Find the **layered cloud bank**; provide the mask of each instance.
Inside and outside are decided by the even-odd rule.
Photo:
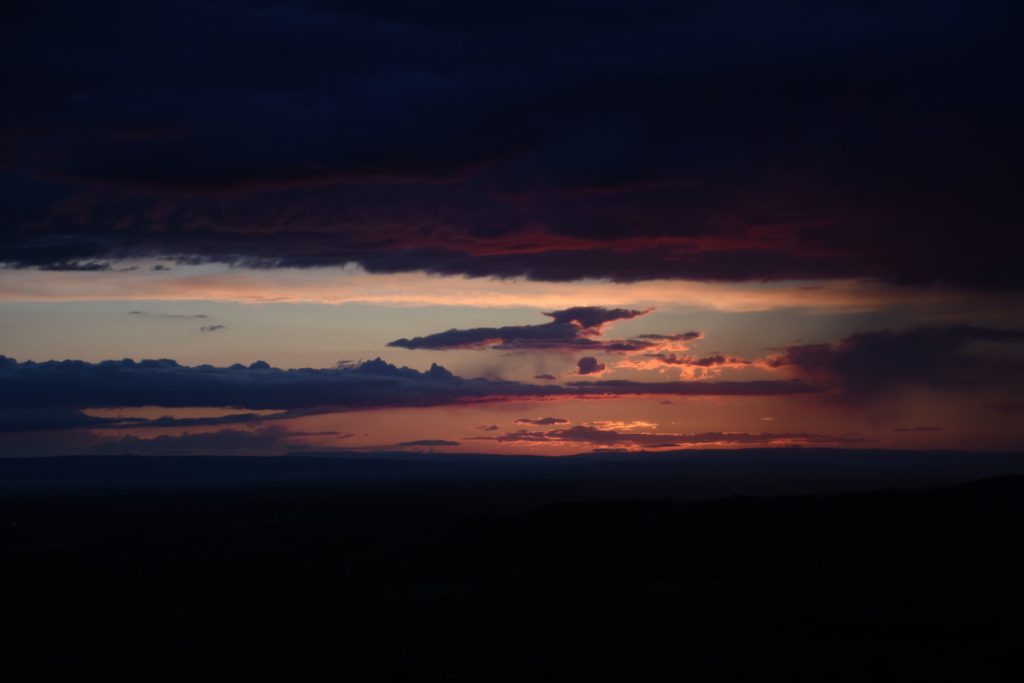
[[[580,278],[732,280],[880,277],[891,281],[1021,289],[1018,177],[1024,149],[1022,96],[1017,81],[1019,2],[806,5],[738,0],[701,4],[651,1],[589,5],[572,2],[424,6],[405,2],[224,5],[219,3],[64,3],[10,14],[5,43],[13,69],[0,136],[4,151],[0,261],[18,267],[88,271],[114,267],[128,257],[166,257],[184,263],[211,261],[260,267],[361,265],[374,273],[416,271],[568,281]]]
[[[701,339],[700,332],[638,335],[637,339],[609,340],[598,338],[607,323],[640,315],[641,311],[580,307],[547,314],[554,320],[542,325],[449,331],[420,338],[423,344],[408,344],[413,348],[457,348],[488,342],[489,348],[544,352],[595,348],[627,357],[615,365],[632,370],[683,367],[685,371],[701,370],[702,381],[647,381],[628,379],[590,379],[541,384],[489,378],[462,378],[435,364],[423,372],[377,359],[356,364],[341,363],[335,368],[278,369],[264,362],[217,367],[211,365],[185,366],[171,359],[141,360],[20,362],[0,355],[0,410],[9,411],[0,423],[6,431],[52,428],[96,428],[110,422],[74,412],[86,408],[149,406],[184,407],[228,407],[250,411],[356,410],[528,399],[649,396],[782,396],[818,392],[863,399],[910,386],[952,390],[1019,387],[1024,379],[1024,331],[964,326],[857,333],[833,343],[792,345],[763,358],[745,359],[716,355],[699,357],[649,350]],[[779,378],[716,382],[709,373],[723,367],[783,373]],[[253,412],[233,416],[147,422],[148,426],[191,426],[243,421],[257,417]],[[602,375],[611,368],[594,356],[579,358],[575,376]],[[522,419],[523,424],[555,424],[555,418]]]
[[[795,380],[732,382],[654,382],[608,381],[574,382],[568,385],[539,385],[503,380],[459,378],[436,364],[424,372],[392,365],[378,359],[347,368],[281,370],[262,362],[225,367],[181,365],[171,359],[90,363],[82,361],[19,362],[0,356],[0,409],[11,411],[65,410],[98,407],[144,406],[190,407],[203,406],[300,411],[328,408],[338,410],[444,405],[483,401],[497,401],[535,398],[610,397],[659,395],[702,396],[754,396],[791,395],[816,391],[811,385]],[[42,419],[34,412],[33,419]]]
[[[941,406],[945,396],[977,415],[998,413],[1004,422],[1021,411],[1014,401],[1024,383],[1024,331],[963,325],[863,332],[830,343],[790,345],[762,357],[745,359],[722,355],[686,356],[647,349],[607,350],[608,363],[586,355],[562,384],[546,374],[542,384],[491,378],[462,378],[434,363],[426,372],[394,365],[380,359],[328,368],[278,369],[266,363],[186,366],[170,359],[150,360],[20,362],[0,355],[0,432],[6,441],[1,451],[21,453],[22,444],[45,449],[37,439],[56,443],[50,450],[74,448],[84,452],[218,453],[247,452],[274,453],[328,443],[341,448],[355,433],[302,426],[321,417],[356,411],[591,399],[657,398],[662,404],[673,398],[779,399],[809,396],[849,420],[895,404],[888,401],[904,392],[928,391],[928,405]],[[872,446],[880,439],[841,429],[832,434],[792,427],[777,432],[661,429],[655,422],[607,422],[541,416],[517,418],[510,423],[463,427],[480,436],[464,438],[411,438],[383,443],[363,435],[356,448],[455,448],[475,442],[503,448],[572,451],[578,447],[640,449],[699,447],[826,445]],[[618,344],[600,337],[607,323],[639,315],[640,311],[582,307],[549,314],[554,321],[542,325],[498,328],[504,336],[490,347],[503,356],[511,347],[519,353],[562,353],[578,349],[578,343]],[[916,422],[900,424],[898,414],[884,421],[887,434],[924,439],[947,432],[918,409]],[[685,372],[701,369],[701,380],[659,381],[595,377],[606,373],[669,370],[682,366]],[[633,340],[656,345],[692,343],[703,339],[700,333],[638,335]],[[717,381],[712,371],[723,366],[759,377],[742,381]],[[188,409],[192,414],[152,412],[156,407]],[[506,346],[521,340],[544,340],[540,346]],[[996,444],[1013,433],[1005,429],[991,437]],[[457,338],[462,331],[452,330],[441,335]],[[685,416],[696,407],[692,404],[678,415]],[[61,442],[59,434],[75,435]]]
[[[304,431],[301,422],[351,411],[486,405],[514,401],[638,398],[655,396],[728,397],[798,396],[819,390],[799,380],[732,382],[668,382],[590,381],[542,385],[495,379],[463,379],[436,365],[424,372],[389,364],[379,359],[335,368],[282,370],[262,362],[224,367],[185,366],[168,359],[154,360],[18,362],[0,355],[0,454],[67,452],[118,453],[274,453],[309,448],[312,442],[340,447],[354,434],[336,431]],[[380,448],[450,448],[462,445],[457,439],[425,438],[378,444]],[[569,424],[565,418],[541,417],[516,419],[516,424],[545,427]],[[194,413],[208,407],[218,409],[224,414],[175,416],[163,413],[178,408]],[[479,431],[499,432],[497,425],[483,425]],[[567,439],[550,439],[552,445],[571,445]]]
[[[499,443],[524,444],[585,445],[599,447],[646,449],[658,449],[700,446],[757,446],[814,445],[868,445],[872,440],[854,435],[830,435],[801,432],[797,433],[779,432],[775,433],[711,432],[691,434],[639,432],[624,432],[585,425],[542,431],[518,430],[494,437],[474,437],[474,440],[492,440]]]

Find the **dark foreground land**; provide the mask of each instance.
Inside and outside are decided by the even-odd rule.
[[[108,674],[153,679],[544,680],[763,680],[1019,680],[1024,669],[1024,562],[1020,548],[1024,506],[1024,463],[1020,456],[776,451],[648,457],[588,456],[555,464],[535,460],[384,455],[356,458],[201,459],[81,458],[0,461],[0,542],[3,594],[0,673],[7,680]]]

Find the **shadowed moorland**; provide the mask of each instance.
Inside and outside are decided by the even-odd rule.
[[[978,680],[1016,663],[1024,614],[1019,532],[1024,516],[1024,480],[1018,455],[932,453],[931,468],[920,465],[928,454],[869,452],[761,451],[648,457],[604,454],[558,460],[414,455],[343,458],[74,458],[0,461],[5,489],[0,503],[7,601],[2,620],[6,671],[73,674],[84,669],[137,676],[209,678],[351,676],[357,679],[475,680],[531,675],[613,680],[662,672],[716,679],[780,674],[794,680]]]

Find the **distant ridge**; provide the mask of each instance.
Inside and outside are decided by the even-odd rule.
[[[0,494],[84,492],[114,489],[303,487],[415,491],[419,494],[490,494],[507,499],[610,499],[660,497],[692,499],[734,495],[765,495],[869,490],[882,488],[950,485],[1001,475],[1024,475],[1024,453],[802,449],[693,450],[655,453],[583,453],[572,456],[552,457],[473,454],[390,452],[305,453],[280,456],[64,456],[0,459]]]

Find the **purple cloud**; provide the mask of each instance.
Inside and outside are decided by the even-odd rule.
[[[521,418],[514,420],[515,424],[526,424],[538,426],[546,426],[562,424],[567,424],[571,421],[563,418],[545,417],[543,418]]]
[[[610,351],[632,351],[652,346],[652,342],[632,340],[600,340],[592,338],[601,333],[605,325],[615,321],[632,319],[647,314],[648,310],[611,309],[600,307],[575,307],[543,314],[553,319],[547,323],[535,325],[510,326],[491,328],[454,329],[421,337],[394,340],[387,346],[411,349],[448,350],[453,349],[492,348],[503,350],[563,350],[596,349]]]
[[[594,357],[582,357],[577,362],[577,374],[582,375],[601,374],[606,368],[605,364],[601,363]]]

